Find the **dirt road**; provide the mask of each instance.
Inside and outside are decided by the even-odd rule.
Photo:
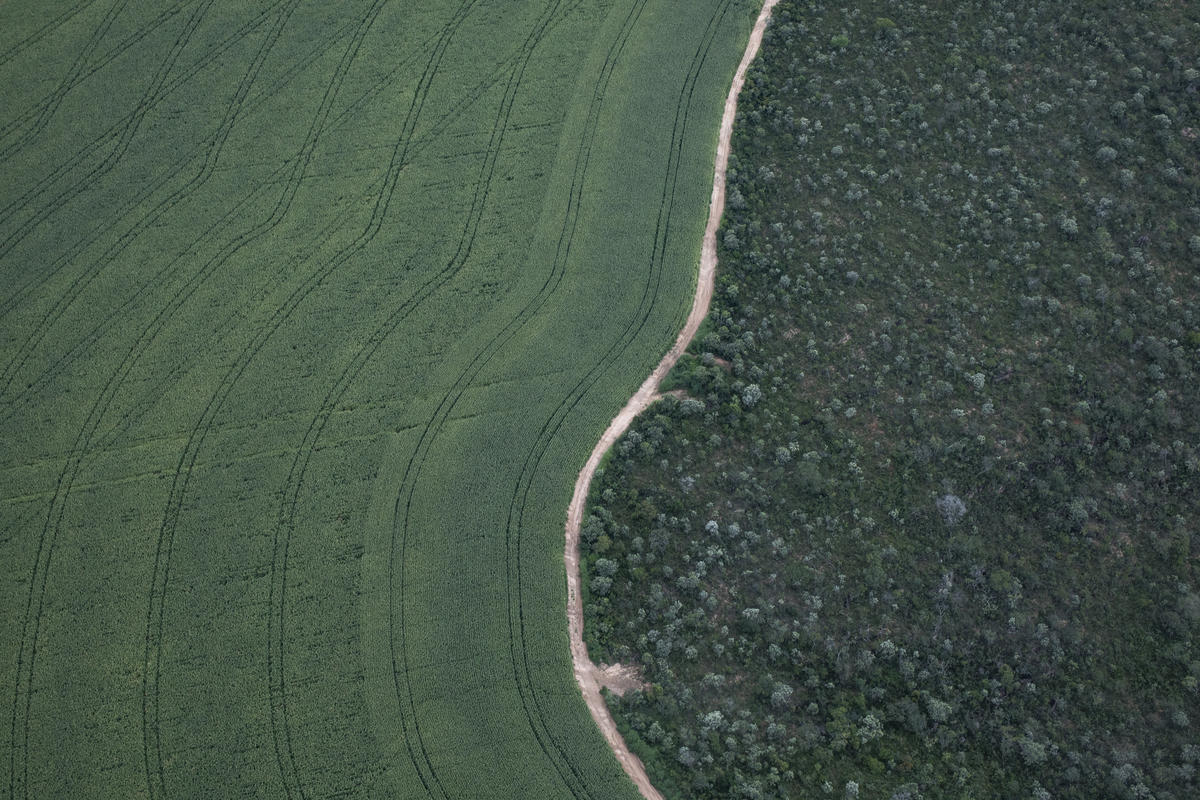
[[[778,0],[766,0],[756,22],[725,103],[715,160],[714,179],[708,220],[704,235],[698,279],[692,307],[686,322],[675,343],[635,394],[605,430],[578,477],[567,515],[565,557],[568,586],[568,616],[570,643],[575,675],[592,716],[619,761],[646,800],[665,800],[651,783],[639,758],[630,752],[618,731],[601,694],[601,688],[612,668],[601,669],[590,660],[583,638],[583,614],[579,567],[579,538],[584,509],[592,477],[604,454],[628,428],[634,418],[653,401],[660,383],[692,340],[709,310],[717,264],[716,236],[725,202],[726,174],[737,101],[749,66],[758,52],[769,17]]]

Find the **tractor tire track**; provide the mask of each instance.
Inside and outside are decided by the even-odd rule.
[[[170,72],[214,0],[202,0],[168,51],[167,57],[158,68],[133,110],[120,124],[108,129],[110,133],[115,133],[115,143],[103,158],[82,177],[30,217],[0,243],[0,259],[3,259],[43,222],[114,169],[125,155],[146,116],[167,93],[163,87]],[[148,191],[125,207],[132,210],[143,197],[150,196]],[[29,283],[44,283],[54,272],[50,272]],[[22,296],[25,292],[26,285],[15,294]],[[0,218],[5,218],[7,212],[0,212]],[[9,308],[16,298],[7,302]],[[175,172],[181,168],[177,162]]]
[[[7,160],[38,135],[46,126],[79,74],[83,71],[91,56],[129,0],[114,0],[98,26],[78,53],[67,74],[51,94],[40,106],[32,126],[8,146],[0,147],[0,164]]]
[[[112,310],[83,337],[64,354],[48,364],[41,374],[13,397],[0,414],[0,423],[7,421],[21,408],[38,399],[38,394],[64,369],[87,355],[88,348],[93,345],[110,329],[128,317],[127,313],[143,296],[147,295],[173,272],[179,263],[199,247],[207,239],[213,238],[224,223],[241,219],[246,209],[272,186],[283,182],[307,151],[303,151],[287,159],[257,187],[199,235],[172,260],[162,267],[155,275],[144,281],[140,281],[137,291]],[[378,94],[393,75],[416,57],[407,60],[358,98],[333,120],[334,125],[344,122],[355,114],[366,101]],[[298,73],[326,52],[328,48],[322,44],[288,73]],[[265,89],[251,105],[268,100],[278,87],[295,75],[291,74]],[[351,24],[339,30],[329,41],[336,42],[356,26]],[[339,217],[321,233],[326,234],[344,221],[344,217]],[[420,46],[419,53],[436,39],[435,35]],[[434,132],[418,139],[423,144],[428,144]]]
[[[0,126],[0,141],[8,138],[23,125],[27,124],[38,116],[45,107],[52,102],[55,93],[61,89],[64,95],[95,75],[110,63],[143,39],[157,30],[196,0],[186,0],[186,2],[179,2],[159,13],[159,15],[128,35],[110,50],[92,61],[90,67],[74,75],[65,85],[61,85],[49,94],[37,101],[19,117],[12,119]]]
[[[36,378],[14,394],[0,412],[0,423],[7,421],[21,408],[36,400],[39,394],[58,373],[87,354],[88,350],[112,327],[128,319],[128,311],[175,272],[179,264],[198,251],[204,242],[214,238],[225,223],[242,219],[246,209],[275,186],[285,181],[302,155],[302,151],[284,160],[276,170],[214,222],[202,231],[172,259],[146,280],[139,281],[135,292],[110,311],[86,334],[60,356],[47,364]],[[276,91],[306,69],[354,29],[354,22],[337,30],[330,38],[308,53],[272,85],[264,88],[249,104],[249,110],[253,110],[270,99]],[[78,295],[95,276],[93,272],[102,270],[107,265],[103,260],[92,263],[64,292],[63,297],[69,300]],[[140,194],[126,209],[131,210],[181,172],[183,165]],[[75,250],[60,257],[55,266],[56,270],[106,233],[101,230],[93,239],[78,246]],[[368,97],[364,94],[333,121],[340,122],[352,114]],[[15,379],[17,366],[10,364],[6,369],[5,387],[10,388]],[[44,338],[48,331],[40,329],[49,323],[40,323],[27,338]],[[237,118],[244,118],[247,111],[238,111]],[[136,233],[128,228],[124,236]],[[33,351],[31,345],[21,348]],[[118,219],[129,214],[124,212]]]
[[[579,546],[580,531],[592,478],[603,457],[639,414],[656,399],[658,386],[693,339],[708,313],[717,265],[716,238],[725,205],[726,175],[738,98],[750,66],[757,54],[777,0],[764,0],[725,102],[715,159],[713,187],[702,245],[700,269],[692,305],[686,322],[673,345],[639,389],[606,429],[579,474],[568,509],[565,530],[564,560],[568,581],[568,626],[575,676],[593,718],[628,775],[646,800],[663,800],[662,795],[654,788],[641,762],[626,746],[601,694],[596,678],[597,667],[590,661],[584,641]]]
[[[289,159],[273,172],[255,192],[242,200],[215,223],[199,235],[192,243],[148,280],[140,282],[136,292],[113,309],[70,349],[47,365],[39,376],[16,393],[0,412],[0,423],[7,421],[19,410],[35,400],[55,376],[80,358],[85,357],[89,349],[110,329],[128,317],[128,312],[142,296],[147,295],[169,275],[180,261],[217,230],[220,224],[239,217],[243,208],[293,167],[294,159]],[[507,60],[467,95],[451,112],[431,126],[430,130],[415,139],[410,149],[414,158],[436,141],[447,127],[462,116],[475,102],[502,78]],[[413,57],[402,62],[382,77],[335,118],[333,126],[346,122],[368,101],[385,89],[403,69],[426,51],[438,37],[434,35],[424,42]],[[173,377],[177,377],[184,368],[181,364],[161,381],[158,390],[163,390]],[[273,86],[261,99],[265,101],[274,90]],[[15,372],[7,378],[9,386],[15,378]],[[124,426],[123,422],[114,430],[113,436]],[[160,395],[160,391],[149,393],[152,398]],[[323,47],[312,58],[324,52]],[[367,194],[376,190],[373,185]]]
[[[68,9],[19,42],[11,46],[0,55],[0,66],[6,64],[26,49],[40,41],[47,35],[61,27],[68,22],[75,16],[91,5],[96,0],[83,0],[74,6]]]
[[[274,0],[270,6],[249,22],[243,25],[207,52],[192,65],[178,73],[176,78],[165,85],[157,95],[127,114],[25,191],[0,210],[0,220],[16,219],[17,211],[29,206],[33,200],[51,190],[54,185],[79,167],[125,130],[139,114],[143,116],[232,48],[270,17],[272,13],[285,0]],[[22,221],[0,243],[0,260],[7,255],[42,222],[89,187],[89,182],[85,179],[72,183]],[[36,275],[0,303],[0,317],[6,316],[32,291],[53,276],[54,272],[47,271]],[[200,152],[201,145],[186,154],[175,164],[175,172]],[[144,194],[125,207],[118,219],[129,213],[144,199]]]
[[[150,83],[139,99],[132,113],[110,131],[119,128],[112,149],[85,175],[62,192],[0,243],[0,259],[4,258],[39,225],[65,204],[88,188],[94,185],[117,165],[128,149],[146,115],[165,95],[163,87],[179,56],[212,4],[214,0],[203,0],[188,21],[183,31],[176,38],[169,50],[166,58],[160,65]]]
[[[80,467],[102,418],[128,373],[170,315],[165,307],[134,344],[102,390],[77,437],[57,481],[45,524],[41,532],[30,582],[30,590],[23,622],[18,661],[18,679],[14,688],[10,756],[10,794],[17,797],[17,772],[25,776],[21,785],[23,797],[28,795],[28,741],[31,713],[32,691],[38,638],[45,597],[45,590],[58,532],[62,523],[67,499]],[[317,140],[328,118],[336,86],[340,83],[362,37],[358,36],[346,53],[313,121],[300,158],[270,217],[229,243],[207,266],[226,260],[243,247],[275,227],[286,212],[299,186]],[[18,759],[22,769],[17,769]]]
[[[396,513],[401,542],[400,563],[400,639],[404,639],[404,579],[409,522],[413,495],[432,445],[463,394],[473,383],[478,374],[538,312],[558,289],[564,275],[579,217],[583,189],[604,96],[616,64],[645,6],[645,0],[640,0],[632,5],[607,54],[595,87],[574,165],[566,210],[551,269],[539,291],[489,344],[478,351],[427,422],[402,479]],[[543,715],[535,723],[525,688],[517,677],[514,662],[514,676],[525,715],[539,747],[573,798],[594,797],[583,776],[567,756],[560,744],[552,738]],[[403,658],[405,682],[408,683],[409,665],[405,648]],[[389,597],[389,620],[395,620],[391,610],[397,604]],[[395,590],[394,583],[388,587],[390,596]],[[404,507],[402,515],[399,510],[401,499]],[[411,687],[406,690],[411,701]]]
[[[143,737],[147,784],[151,797],[166,795],[160,719],[161,643],[165,614],[166,589],[169,577],[173,538],[188,481],[200,447],[224,399],[261,345],[261,335],[247,351],[251,354],[227,373],[217,393],[209,402],[200,421],[191,433],[173,477],[171,490],[157,542],[154,569],[147,607],[147,630],[143,669]],[[271,217],[246,235],[239,237],[216,262],[222,263],[243,247],[276,227],[286,214],[301,183],[341,85],[367,34],[387,0],[376,0],[363,17],[327,88],[299,158]],[[194,291],[194,287],[177,301],[181,306]],[[197,277],[203,279],[210,270],[206,268]]]
[[[20,750],[20,786],[25,796],[28,796],[28,749],[34,674],[45,593],[56,534],[65,513],[65,503],[52,503],[39,539],[26,607],[22,622],[22,631],[18,652],[18,665],[10,730],[11,739],[10,758],[10,791],[15,799],[17,792],[17,759]],[[207,0],[194,13],[184,31],[177,37],[173,47],[155,75],[148,92],[155,91],[161,84],[214,0]],[[105,30],[124,4],[122,0],[110,9]],[[18,726],[18,717],[22,715],[21,690],[25,685],[23,719]],[[63,486],[64,474],[60,474],[56,489]],[[71,481],[78,466],[75,459],[75,469],[71,469]],[[52,527],[55,531],[47,538],[48,529]],[[35,596],[37,609],[33,612]],[[98,41],[102,34],[94,38]]]
[[[505,67],[517,63],[519,53],[503,61],[489,76],[474,87],[471,92],[448,113],[431,125],[426,132],[414,138],[409,149],[409,162],[418,157],[430,146],[441,139],[441,135],[454,122],[460,119],[486,92],[491,90],[503,77]],[[140,403],[135,403],[109,431],[101,436],[96,446],[107,446],[129,430],[139,417],[164,395],[186,370],[186,365],[181,364],[175,366],[159,379],[149,391],[143,393],[146,399]],[[391,81],[391,76],[384,76],[376,86],[340,115],[335,124],[349,118],[357,108],[357,104],[366,100]],[[314,237],[313,242],[325,240],[331,232],[345,222],[344,216],[338,218]],[[564,19],[583,4],[584,0],[575,0],[559,19]],[[367,195],[377,192],[379,183],[375,182],[368,187]],[[218,340],[225,334],[219,333],[211,338],[210,342]],[[432,44],[437,36],[428,39],[427,44]],[[389,75],[393,75],[401,69],[397,68]],[[74,361],[77,356],[73,355],[69,361]],[[510,130],[516,130],[517,126],[510,126]],[[0,414],[0,424],[4,420]]]
[[[555,0],[541,18],[519,52],[525,55],[512,69],[477,177],[471,206],[455,252],[439,273],[426,281],[371,334],[350,360],[326,395],[320,408],[311,421],[295,454],[284,488],[273,539],[268,627],[268,679],[273,731],[278,741],[281,731],[291,765],[295,769],[286,682],[286,602],[288,561],[300,490],[316,445],[336,405],[383,343],[414,308],[461,270],[470,256],[486,204],[487,197],[518,88],[534,49],[549,26],[561,0]],[[448,796],[435,771],[414,724],[424,768],[414,752],[405,717],[402,712],[401,725],[409,757],[427,793],[432,794],[432,783],[443,798]],[[409,160],[407,143],[401,150],[399,142],[392,158],[396,176]],[[367,245],[365,240],[340,252],[334,262],[344,261]],[[437,71],[435,62],[423,78],[426,93]],[[388,203],[385,199],[379,218],[381,224]],[[409,118],[415,127],[419,106]],[[386,194],[390,197],[396,181],[392,180]],[[407,142],[412,135],[411,129],[401,140]],[[465,4],[460,12],[465,16],[467,8]]]
[[[510,503],[505,533],[510,649],[515,679],[533,704],[533,713],[546,728],[546,733],[565,760],[570,760],[567,752],[554,736],[535,688],[529,654],[524,605],[522,535],[525,528],[524,514],[537,470],[550,445],[571,412],[614,362],[619,359],[641,332],[658,297],[671,229],[671,222],[690,110],[696,85],[720,25],[730,8],[731,0],[722,0],[711,17],[695,53],[677,103],[667,170],[664,180],[650,261],[650,273],[637,311],[621,336],[563,400],[543,425],[533,446],[527,454]],[[623,767],[628,768],[627,762],[616,753]]]
[[[165,601],[175,529],[198,453],[230,393],[259,351],[306,297],[338,266],[353,254],[368,246],[381,227],[402,167],[406,163],[408,151],[430,84],[452,36],[477,0],[464,0],[442,32],[418,85],[370,220],[355,242],[343,249],[344,257],[337,257],[309,276],[272,315],[226,372],[217,390],[210,398],[185,447],[175,472],[160,531],[148,608],[143,699],[143,722],[148,773],[152,751],[157,762],[157,776],[162,779],[161,735],[159,731],[159,691],[161,672],[161,644],[165,613]],[[276,702],[271,702],[276,758],[287,796],[293,797],[294,755],[285,756],[286,741],[279,741]],[[376,0],[342,65],[347,68],[369,27],[387,0]]]
[[[30,332],[0,376],[0,399],[6,395],[16,374],[25,364],[34,350],[43,340],[53,325],[84,290],[126,247],[184,198],[204,185],[214,172],[227,139],[234,126],[251,87],[257,79],[262,66],[296,8],[300,0],[289,0],[268,32],[251,62],[250,68],[243,76],[215,132],[209,137],[202,164],[196,173],[126,230],[91,266],[86,269],[61,293],[56,296],[55,302]],[[138,290],[138,295],[149,285],[155,285],[156,281],[152,280]]]
[[[378,327],[354,355],[326,396],[297,450],[284,488],[273,548],[271,602],[268,635],[272,650],[268,663],[272,695],[277,697],[290,752],[290,728],[287,712],[284,656],[286,651],[286,600],[288,556],[300,493],[311,457],[334,408],[379,348],[413,309],[460,271],[469,258],[483,213],[517,93],[534,52],[552,24],[562,0],[554,0],[542,14],[520,50],[523,56],[511,73],[480,169],[471,208],[455,253],[439,273],[428,280]],[[410,688],[407,694],[410,708],[408,713],[401,707],[401,730],[410,758],[427,792],[432,795],[435,784],[442,798],[448,797],[425,748],[415,714]],[[420,758],[413,749],[413,737],[408,734],[410,716]],[[398,680],[394,669],[393,679]]]

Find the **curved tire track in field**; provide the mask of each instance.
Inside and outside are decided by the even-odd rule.
[[[389,639],[392,647],[393,673],[397,698],[406,697],[416,727],[415,705],[413,700],[405,632],[404,599],[408,523],[415,489],[433,442],[464,392],[482,369],[540,309],[560,285],[578,221],[584,181],[589,164],[600,111],[608,84],[617,61],[647,1],[637,0],[632,6],[607,54],[592,99],[575,161],[564,220],[551,270],[539,291],[489,344],[478,351],[426,423],[417,446],[406,464],[393,514],[393,527],[399,519],[400,549],[398,555],[394,536],[389,558],[388,604]],[[548,730],[544,717],[539,717],[540,730],[529,707],[527,696],[518,678],[518,688],[525,714],[538,745],[573,797],[592,796],[582,776],[570,761],[557,741],[550,742],[557,749],[558,759],[550,752],[547,742]],[[395,617],[397,582],[399,586],[400,619]],[[406,712],[401,708],[402,731],[407,739]],[[400,640],[398,658],[396,644],[397,636]]]
[[[129,0],[114,0],[98,26],[92,33],[88,40],[79,51],[68,72],[51,94],[35,107],[36,114],[32,126],[28,129],[13,142],[0,148],[0,163],[6,161],[33,139],[43,130],[67,93],[73,85],[116,18],[121,12]]]
[[[583,615],[579,562],[579,538],[581,525],[592,478],[604,455],[628,428],[634,418],[653,401],[659,384],[691,342],[708,312],[716,269],[716,235],[724,209],[726,174],[738,97],[748,69],[757,54],[772,11],[778,0],[765,0],[726,100],[719,136],[710,209],[703,242],[700,269],[693,305],[685,325],[674,344],[636,393],[606,429],[579,475],[567,514],[564,557],[568,580],[568,626],[576,678],[593,718],[624,768],[646,800],[663,800],[662,796],[652,785],[642,763],[626,746],[605,703],[595,676],[598,670],[589,657],[583,637]]]
[[[522,534],[525,526],[524,512],[537,470],[552,441],[574,408],[639,335],[657,300],[669,238],[683,149],[695,86],[718,28],[729,8],[729,2],[722,2],[714,10],[695,53],[677,101],[667,168],[664,179],[650,260],[650,272],[636,313],[621,335],[601,358],[561,402],[543,426],[535,443],[527,455],[510,504],[505,533],[511,658],[518,681],[522,676],[539,716],[545,716],[533,687],[532,670],[528,662],[528,645],[523,603]],[[618,754],[618,760],[628,773],[628,765]],[[519,665],[517,649],[518,637],[520,641]]]
[[[205,184],[214,172],[226,141],[238,118],[250,88],[257,79],[263,63],[300,0],[290,0],[275,21],[252,61],[250,68],[241,80],[216,131],[208,139],[203,162],[196,173],[131,226],[95,261],[87,268],[61,293],[56,296],[54,303],[33,328],[0,375],[0,397],[5,396],[15,376],[53,325],[82,292],[124,249],[182,199]],[[155,284],[153,280],[142,286],[138,293]],[[172,172],[162,184],[178,173]],[[108,319],[115,319],[118,314],[112,314]]]
[[[275,0],[249,22],[244,24],[162,87],[156,95],[145,100],[90,142],[77,151],[0,210],[0,220],[15,219],[18,211],[28,207],[33,200],[46,193],[63,178],[85,163],[107,143],[122,134],[139,115],[143,116],[223,55],[265,21],[284,0]],[[90,176],[72,183],[39,208],[0,241],[0,260],[4,257],[38,226],[61,207],[90,187],[90,181],[103,175]],[[62,267],[61,262],[51,271],[40,272],[0,302],[0,319],[10,313],[28,294],[51,278]],[[185,154],[165,178],[157,181],[151,189],[156,189],[181,169],[183,164],[200,152],[203,144]],[[121,219],[148,196],[147,192],[138,194],[116,218]],[[127,39],[118,49],[126,48],[142,37],[134,36]]]
[[[411,157],[415,157],[439,137],[450,124],[471,108],[478,99],[500,80],[505,67],[518,62],[519,52],[505,61],[486,78],[474,87],[472,91],[447,114],[430,126],[429,130],[414,138],[408,149]],[[361,104],[372,97],[392,82],[393,77],[406,69],[409,64],[432,48],[439,35],[434,34],[419,45],[412,57],[401,62],[387,75],[382,76],[376,84],[352,103],[333,123],[343,121],[353,115]],[[113,430],[97,439],[94,435],[89,441],[88,453],[120,433],[124,426],[131,424],[138,411],[136,405],[128,411]],[[151,402],[165,392],[167,387],[177,376],[177,370],[173,370],[166,377],[158,382],[148,394]],[[340,218],[318,234],[317,239],[322,239],[327,232],[343,222]],[[187,439],[189,431],[182,431],[179,438]],[[282,171],[291,163],[290,159],[278,172]],[[577,1],[571,6],[571,10],[579,6]],[[62,458],[69,458],[69,452],[63,454]],[[181,301],[175,304],[177,310]],[[147,625],[149,630],[150,622],[148,618]],[[157,631],[161,636],[161,628]]]
[[[46,365],[38,377],[14,393],[11,399],[0,408],[0,424],[6,422],[20,409],[32,402],[54,377],[64,369],[87,355],[88,351],[106,332],[127,317],[127,311],[174,271],[177,264],[207,239],[212,237],[221,224],[237,219],[258,193],[273,185],[293,167],[298,155],[283,162],[260,186],[194,239],[190,245],[147,280],[140,283],[136,291],[110,312],[60,357]],[[460,118],[481,97],[502,79],[505,68],[518,59],[512,56],[481,82],[449,113],[432,124],[428,130],[413,139],[408,151],[414,158],[435,142],[451,123]],[[392,84],[393,80],[426,51],[432,49],[439,36],[435,34],[421,43],[414,55],[402,61],[380,78],[334,119],[329,125],[335,126],[348,120],[366,103]],[[180,365],[170,371],[147,395],[152,401],[162,395],[184,368]],[[290,69],[289,73],[300,71],[329,49],[323,45]],[[127,426],[137,411],[132,408],[104,439],[110,439]],[[316,237],[317,242],[345,219],[339,217]],[[15,373],[0,379],[0,386],[11,386]],[[335,41],[352,29],[353,23],[343,29],[329,41]],[[267,100],[274,88],[261,92],[256,102]],[[366,194],[377,192],[377,186],[372,184]],[[77,253],[73,252],[63,257],[62,261]],[[578,7],[579,0],[571,8]]]
[[[66,503],[84,458],[88,452],[98,427],[119,388],[142,353],[169,317],[168,309],[164,309],[136,341],[100,393],[74,443],[56,483],[46,521],[40,535],[30,582],[30,591],[23,623],[18,662],[18,680],[14,689],[11,735],[10,762],[13,766],[10,775],[10,792],[13,798],[17,797],[16,779],[18,750],[20,754],[23,796],[28,796],[28,742],[31,713],[32,689],[38,638],[48,576],[59,529],[64,516]],[[275,208],[272,217],[227,245],[214,261],[226,259],[243,246],[274,227],[285,212],[300,183],[307,157],[297,161],[297,169]],[[307,155],[310,156],[332,100],[327,89],[327,96],[306,140]],[[20,702],[24,687],[24,703]]]
[[[0,423],[8,421],[15,412],[37,398],[39,392],[61,371],[87,354],[87,349],[94,344],[111,328],[127,318],[127,313],[143,296],[148,294],[176,270],[177,265],[207,240],[213,238],[222,224],[242,219],[246,206],[295,169],[297,161],[306,155],[304,149],[285,160],[250,193],[193,239],[189,245],[148,279],[140,282],[135,292],[106,314],[104,318],[60,357],[46,365],[37,378],[15,393],[0,413]],[[348,35],[356,25],[352,23],[344,27],[290,68],[286,76],[262,91],[250,104],[251,108],[270,99],[275,91],[326,53],[333,43]],[[398,71],[415,59],[404,62],[360,96],[336,117],[331,124],[336,125],[349,119],[365,102],[378,94]],[[84,273],[71,283],[64,295],[67,299],[76,297],[106,264],[102,260],[91,264]],[[182,170],[176,170],[144,192],[116,218],[120,218]],[[15,370],[20,366],[9,364],[0,383],[0,398],[15,378]],[[55,271],[94,241],[93,239],[60,258],[54,267]],[[139,224],[122,236],[136,234],[148,226]],[[35,329],[32,335],[41,340],[48,331]],[[421,45],[421,51],[438,37],[433,36]],[[424,144],[432,137],[432,132],[418,140]],[[120,250],[104,254],[114,258]]]
[[[723,1],[710,20],[686,78],[678,101],[667,172],[665,177],[651,258],[651,273],[634,319],[598,364],[576,386],[543,427],[538,440],[528,455],[511,504],[506,532],[506,567],[509,590],[508,618],[510,630],[510,656],[521,701],[535,738],[573,796],[591,795],[582,776],[557,738],[535,691],[525,635],[520,560],[520,517],[538,464],[569,411],[638,334],[647,319],[656,298],[663,264],[688,115],[687,108],[719,22],[728,10],[729,3]],[[394,515],[399,521],[400,616],[399,633],[402,654],[407,657],[403,644],[404,632],[403,603],[405,556],[408,540],[408,521],[417,474],[410,480],[408,474],[415,461],[419,472],[429,448],[427,443],[424,453],[415,452],[403,477],[405,486],[398,497]],[[396,544],[394,540],[389,566],[389,619],[394,631],[395,622],[391,609],[395,607],[396,575]],[[434,437],[449,413],[451,404],[444,400]],[[394,675],[407,677],[407,662],[401,670],[398,663],[393,668]],[[557,760],[549,748],[558,752]],[[427,424],[425,440],[431,427]],[[518,635],[521,641],[518,655]]]
[[[96,0],[82,0],[47,22],[41,27],[4,51],[0,55],[0,66],[6,64],[26,49],[35,44],[47,35],[68,22],[79,13],[92,4]]]
[[[397,309],[383,326],[376,329],[343,370],[308,427],[294,457],[283,493],[272,543],[267,634],[267,679],[272,733],[280,772],[289,798],[294,784],[300,797],[306,797],[297,767],[288,708],[285,665],[286,643],[285,613],[288,558],[300,488],[316,443],[335,406],[373,354],[413,307],[457,271],[469,254],[483,209],[479,189],[490,183],[491,173],[499,153],[499,141],[494,127],[468,221],[454,256],[442,273],[428,281]],[[401,172],[410,161],[410,152],[415,149],[415,130],[431,86],[451,40],[477,0],[463,2],[442,30],[437,45],[419,80],[400,135],[393,149],[389,167],[369,224],[354,241],[340,250],[301,287],[277,313],[278,319],[272,333],[328,274],[368,247],[382,226]],[[428,793],[429,787],[410,748],[410,754]],[[501,117],[506,121],[511,102],[501,107]]]
[[[31,577],[18,650],[18,668],[14,689],[10,731],[10,792],[13,798],[17,796],[18,784],[23,796],[28,796],[28,751],[33,685],[37,648],[46,589],[56,536],[65,512],[65,499],[79,466],[83,451],[79,448],[68,462],[56,485],[56,492],[40,535]],[[161,64],[142,98],[152,97],[159,89],[214,0],[205,0],[193,14],[184,29],[177,37],[165,60]],[[117,159],[124,151],[142,117],[135,115],[114,152]],[[105,32],[125,2],[121,0],[110,9],[102,28]],[[92,37],[97,43],[102,37],[103,31]],[[18,757],[21,777],[18,782]],[[85,59],[81,53],[80,64]]]
[[[165,781],[160,723],[161,644],[165,618],[166,590],[170,575],[170,562],[175,531],[198,453],[231,391],[265,343],[297,306],[325,278],[332,266],[309,277],[258,331],[224,375],[189,435],[174,474],[158,537],[153,575],[147,606],[147,629],[143,676],[143,734],[148,786],[152,797],[156,788],[165,795]],[[286,214],[301,183],[342,83],[368,32],[388,0],[376,0],[362,18],[327,88],[303,149],[281,198],[270,218],[245,235],[238,238],[220,261],[224,261],[251,241],[259,238],[278,225]],[[287,797],[293,796],[279,742],[275,746]],[[377,205],[368,236],[373,236],[376,230]],[[385,182],[384,195],[389,187]]]
[[[135,105],[133,110],[81,151],[89,153],[112,139],[116,140],[106,155],[84,176],[70,185],[21,223],[0,242],[0,259],[7,255],[43,222],[110,172],[125,154],[148,112],[172,91],[181,81],[175,81],[172,86],[166,86],[166,79],[173,69],[176,61],[212,4],[214,0],[201,0],[199,7],[191,16],[168,50],[167,54]],[[189,0],[163,12],[157,18],[121,43],[112,54],[113,59],[195,0]],[[66,174],[66,165],[61,165],[54,172],[0,212],[0,219],[8,219],[11,212],[23,207],[27,199],[38,194],[41,188],[50,186],[59,175]],[[106,64],[107,60],[83,75],[76,75],[73,82],[64,88],[63,93],[93,74]],[[184,156],[168,176],[159,181],[159,186],[175,174],[191,156]],[[17,301],[15,295],[0,306],[0,316],[11,309]],[[135,207],[146,195],[139,195],[127,208]],[[49,272],[40,276],[39,285],[54,273]],[[28,284],[13,294],[23,295]],[[45,127],[43,122],[36,133]]]
[[[175,530],[198,453],[230,393],[259,351],[300,304],[332,271],[352,255],[367,246],[379,230],[406,157],[429,85],[451,37],[477,0],[465,0],[442,31],[437,45],[416,91],[368,225],[353,243],[339,251],[339,255],[310,275],[272,314],[226,372],[190,434],[176,469],[159,534],[153,582],[148,603],[144,695],[144,727],[147,752],[152,750],[158,767],[147,778],[162,777],[159,693],[161,670],[161,642],[164,623],[165,599]],[[320,117],[327,118],[333,97],[370,26],[388,0],[376,0],[366,15],[331,84]],[[271,707],[276,756],[287,796],[292,797],[292,784],[297,783],[294,755],[283,755],[289,743],[278,736],[277,709],[272,697]]]
[[[17,797],[16,781],[18,752],[20,756],[23,795],[27,796],[28,744],[33,679],[41,617],[44,604],[46,585],[58,533],[73,484],[101,421],[120,387],[136,362],[174,311],[168,304],[140,335],[101,391],[76,439],[56,483],[46,522],[41,532],[30,582],[30,592],[22,628],[18,662],[18,680],[14,690],[11,736],[10,761],[13,766],[10,779],[10,793]],[[357,46],[352,42],[313,122],[300,157],[296,160],[293,172],[270,217],[228,243],[200,272],[210,271],[246,245],[273,229],[284,216],[299,186],[320,134],[328,117],[336,90]]]
[[[111,49],[93,60],[87,69],[75,73],[48,95],[44,97],[19,116],[0,126],[0,142],[9,137],[22,125],[27,124],[39,115],[44,108],[53,101],[56,93],[60,91],[64,95],[90,78],[147,36],[154,32],[196,0],[184,0],[160,12],[156,17],[127,35]]]
[[[271,598],[268,630],[271,652],[269,659],[269,677],[273,699],[277,694],[286,737],[290,743],[290,726],[287,715],[285,666],[286,638],[285,628],[288,555],[300,492],[312,454],[334,409],[376,352],[412,310],[457,274],[469,259],[483,214],[516,97],[535,49],[556,21],[563,0],[552,0],[541,14],[518,52],[519,57],[511,72],[475,183],[476,189],[456,251],[439,273],[428,280],[379,326],[356,352],[324,399],[321,407],[314,416],[297,451],[283,492],[273,548]],[[401,727],[409,757],[427,793],[432,796],[434,785],[442,798],[449,796],[437,775],[422,740],[415,714],[411,714],[412,730],[416,740],[416,751],[409,733],[409,715],[401,707]],[[411,689],[407,696],[411,707]],[[393,679],[399,681],[393,669]]]

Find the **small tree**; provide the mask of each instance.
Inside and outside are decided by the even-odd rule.
[[[959,522],[966,514],[967,508],[963,500],[954,494],[947,493],[937,499],[935,506],[948,526],[953,526]]]

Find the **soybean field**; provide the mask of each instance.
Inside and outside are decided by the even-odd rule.
[[[671,343],[690,306],[723,99],[759,4],[751,0],[182,0],[8,0],[0,5],[0,691],[0,792],[13,799],[58,797],[471,798],[633,798],[638,796],[591,721],[571,676],[566,624],[562,525],[575,476],[605,425]]]

